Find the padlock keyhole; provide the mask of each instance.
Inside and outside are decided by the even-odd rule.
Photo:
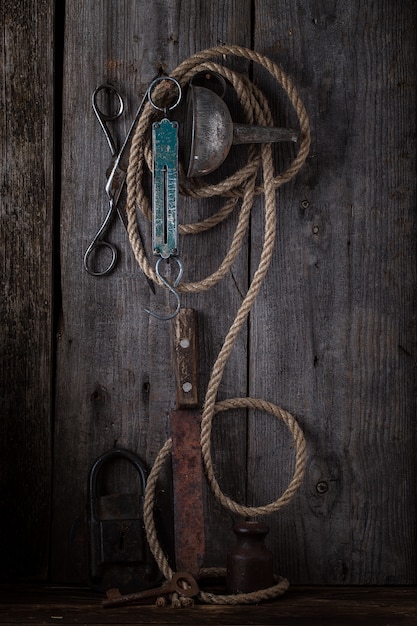
[[[124,550],[124,546],[125,532],[123,531],[120,532],[119,541],[119,550],[122,551]]]

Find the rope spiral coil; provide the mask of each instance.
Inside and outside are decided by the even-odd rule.
[[[216,184],[209,184],[198,179],[186,179],[180,166],[179,179],[180,193],[196,198],[223,196],[226,200],[218,212],[203,221],[179,225],[179,233],[185,235],[202,233],[223,221],[236,207],[240,207],[236,227],[229,248],[219,266],[212,274],[196,282],[181,282],[177,287],[178,292],[195,293],[209,289],[226,276],[241,249],[248,226],[255,195],[263,194],[265,199],[264,238],[258,266],[214,364],[206,392],[201,421],[201,451],[207,479],[215,497],[223,506],[236,515],[256,517],[277,511],[290,501],[299,487],[303,478],[306,459],[306,446],[303,433],[292,415],[272,403],[252,398],[235,398],[216,403],[217,394],[226,365],[238,335],[249,314],[267,273],[271,261],[276,235],[276,189],[293,178],[306,160],[310,145],[310,128],[306,110],[292,82],[282,69],[265,56],[243,47],[224,45],[201,51],[182,62],[171,74],[183,87],[197,71],[217,72],[232,84],[244,113],[248,124],[272,126],[273,120],[267,101],[260,90],[244,76],[212,60],[229,55],[236,56],[261,65],[282,86],[296,113],[300,127],[301,139],[296,156],[285,171],[274,176],[271,144],[263,144],[260,148],[249,146],[247,163],[232,175]],[[211,438],[213,418],[215,414],[233,408],[248,408],[266,411],[284,422],[292,434],[296,448],[294,475],[285,492],[275,501],[263,506],[250,507],[239,504],[223,493],[215,476],[211,452]],[[146,276],[161,286],[160,280],[146,258],[139,233],[136,210],[138,206],[148,220],[152,219],[151,206],[143,185],[145,166],[151,170],[151,153],[149,130],[154,114],[152,106],[147,103],[138,122],[132,142],[127,178],[127,199],[128,235],[135,257]],[[173,573],[159,544],[153,518],[154,496],[157,478],[164,462],[171,450],[172,443],[169,439],[159,452],[149,476],[145,495],[144,522],[150,547],[163,575],[169,579]],[[200,592],[199,598],[205,602],[233,604],[255,602],[282,594],[289,584],[285,579],[278,579],[276,585],[269,590],[236,596],[217,596]],[[163,91],[159,84],[154,93],[155,99]],[[262,182],[257,185],[257,175],[262,173]]]

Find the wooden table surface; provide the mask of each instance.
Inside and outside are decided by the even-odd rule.
[[[134,606],[104,610],[101,606],[102,596],[86,589],[55,586],[7,586],[0,587],[0,624],[30,624],[34,626],[45,624],[139,624],[213,624],[217,626],[262,624],[282,626],[286,625],[309,626],[322,625],[337,626],[341,625],[392,626],[417,623],[416,587],[311,587],[295,586],[279,599],[256,606],[230,607],[199,605],[187,609],[159,608],[152,606]]]

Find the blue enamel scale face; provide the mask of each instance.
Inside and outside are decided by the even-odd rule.
[[[177,208],[178,186],[178,124],[165,118],[159,122],[155,122],[152,127],[153,161],[153,252],[164,258],[168,258],[172,255],[178,254],[178,225]]]

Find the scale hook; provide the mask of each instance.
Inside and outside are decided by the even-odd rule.
[[[178,275],[173,285],[166,280],[166,278],[161,275],[159,268],[162,258],[161,256],[156,263],[155,271],[158,277],[161,281],[174,296],[176,299],[177,304],[174,312],[170,314],[166,315],[154,312],[148,309],[144,309],[148,314],[160,320],[165,321],[175,318],[178,314],[180,310],[180,296],[176,288],[181,280],[183,273],[183,267],[182,263],[178,257],[169,257],[176,260],[179,267]]]

